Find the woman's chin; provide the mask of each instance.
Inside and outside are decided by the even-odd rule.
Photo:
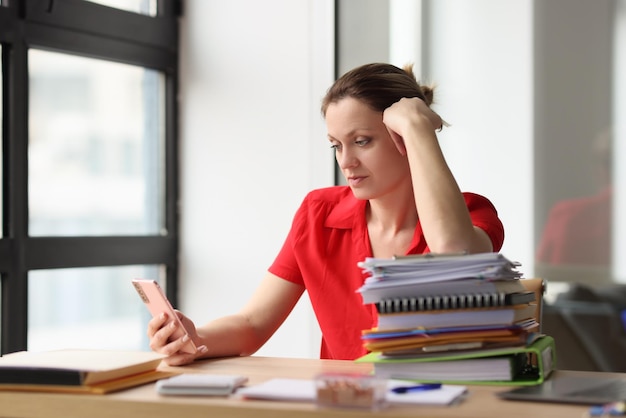
[[[368,200],[372,198],[371,194],[366,192],[365,190],[358,188],[352,188],[351,186],[351,190],[355,198],[361,200]]]

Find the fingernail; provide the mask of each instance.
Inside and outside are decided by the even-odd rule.
[[[182,339],[183,342],[185,342],[189,340],[189,336],[188,335],[184,335]]]
[[[205,353],[209,350],[208,349],[205,345],[201,345],[203,346],[198,347],[198,351],[201,353]]]

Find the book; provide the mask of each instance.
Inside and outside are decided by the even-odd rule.
[[[472,308],[497,307],[526,304],[535,301],[535,293],[530,291],[508,293],[505,291],[497,291],[495,292],[482,293],[444,294],[430,294],[419,296],[387,298],[380,301],[375,304],[378,313],[381,314],[425,311]]]
[[[164,356],[153,352],[109,350],[67,349],[37,352],[25,351],[7,354],[0,358],[0,390],[21,390],[34,391],[104,393],[153,381],[173,375],[156,369]]]
[[[556,358],[554,339],[546,335],[542,335],[527,346],[480,350],[461,352],[445,353],[438,356],[413,357],[409,358],[390,358],[379,352],[371,352],[355,361],[373,363],[375,377],[403,379],[419,382],[434,382],[460,384],[477,384],[534,385],[542,383],[555,368]]]
[[[423,311],[415,312],[391,313],[379,314],[377,329],[379,331],[421,327],[427,329],[451,327],[492,325],[510,325],[526,319],[532,318],[535,312],[536,307],[533,303],[524,305],[517,305],[504,308],[477,308]]]

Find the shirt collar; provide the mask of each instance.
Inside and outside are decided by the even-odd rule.
[[[325,223],[325,227],[344,229],[352,229],[355,224],[364,223],[365,219],[365,211],[367,200],[356,199],[352,193],[350,193],[341,199],[333,208],[326,219]]]
[[[327,217],[324,226],[329,228],[344,229],[353,229],[356,237],[363,230],[363,235],[367,236],[365,215],[365,211],[368,201],[364,200],[356,199],[352,193],[343,197],[333,208]],[[426,242],[422,235],[421,225],[418,221],[414,235],[409,247],[407,254],[419,254],[429,252]],[[371,250],[369,247],[369,237],[366,238],[367,255],[371,254]]]

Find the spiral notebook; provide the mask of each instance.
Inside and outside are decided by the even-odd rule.
[[[427,295],[421,296],[389,298],[382,300],[376,304],[377,311],[381,314],[439,310],[458,309],[493,307],[500,307],[525,304],[535,301],[535,293],[531,291],[524,291],[511,293],[503,292],[476,293],[458,294]]]

